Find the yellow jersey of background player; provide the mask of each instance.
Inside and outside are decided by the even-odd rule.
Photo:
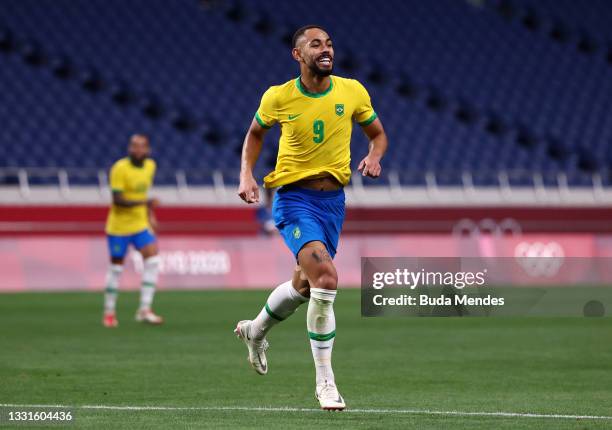
[[[119,160],[112,166],[110,173],[110,186],[112,190],[112,202],[106,225],[107,240],[110,257],[110,264],[106,275],[103,326],[110,328],[118,327],[118,320],[115,312],[120,276],[122,272],[125,256],[130,245],[139,251],[143,258],[143,265],[140,306],[136,314],[136,321],[152,324],[161,324],[164,320],[154,313],[151,309],[158,277],[159,263],[157,242],[153,229],[155,225],[153,209],[158,203],[157,199],[148,198],[148,193],[153,183],[156,166],[154,160],[150,159],[150,145],[148,136],[136,134],[130,138],[127,157]]]
[[[149,190],[152,186],[157,164],[153,159],[147,158],[135,165],[132,158],[128,156],[115,162],[110,171],[110,186],[113,194],[117,194],[127,201],[132,202],[147,202]],[[121,236],[134,235],[146,230],[151,230],[151,223],[149,217],[149,207],[145,204],[134,204],[127,206],[113,202],[108,213],[105,231],[110,235]]]

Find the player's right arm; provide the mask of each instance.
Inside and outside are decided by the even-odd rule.
[[[238,193],[241,199],[248,203],[255,203],[259,201],[259,187],[253,175],[253,170],[262,148],[264,136],[268,129],[261,126],[254,118],[245,137],[243,146],[241,160],[240,181]]]
[[[124,198],[121,191],[113,191],[112,196],[113,204],[120,207],[132,207],[144,205],[152,206],[155,205],[155,199],[141,200],[129,200]]]
[[[238,192],[241,199],[248,203],[255,203],[259,201],[259,188],[253,174],[254,167],[260,154],[263,143],[265,133],[270,128],[278,121],[276,105],[275,87],[270,87],[262,97],[260,105],[245,137],[242,153],[241,160],[240,182]]]

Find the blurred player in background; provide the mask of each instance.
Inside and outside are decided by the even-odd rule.
[[[257,208],[256,214],[257,220],[260,226],[260,233],[266,236],[270,236],[278,232],[275,226],[273,218],[272,207],[273,200],[274,194],[274,189],[266,188],[265,191],[265,196],[264,205]]]
[[[128,149],[128,157],[118,160],[110,170],[110,184],[112,191],[112,203],[106,223],[106,231],[111,262],[106,276],[103,325],[107,327],[118,327],[118,322],[115,311],[120,276],[123,270],[124,259],[130,244],[141,253],[143,260],[140,306],[136,314],[136,321],[152,324],[163,324],[163,319],[154,313],[151,308],[155,292],[159,267],[158,247],[153,229],[157,226],[153,210],[158,203],[157,199],[148,198],[148,192],[153,183],[156,167],[155,161],[149,158],[150,152],[150,144],[147,135],[136,134],[131,137]]]
[[[239,196],[249,204],[259,201],[259,188],[252,172],[258,158],[266,131],[278,122],[281,126],[281,134],[276,169],[264,178],[265,188],[280,187],[274,198],[273,211],[275,224],[298,263],[291,280],[279,285],[270,295],[264,307],[254,321],[246,320],[238,322],[235,332],[247,345],[251,366],[260,374],[266,374],[268,369],[265,353],[268,346],[265,336],[271,327],[290,316],[303,303],[308,302],[307,325],[316,372],[316,395],[322,409],[343,410],[345,403],[336,386],[331,360],[336,326],[333,308],[338,278],[333,262],[345,213],[344,187],[350,181],[350,142],[353,120],[360,124],[370,142],[368,155],[360,162],[358,168],[364,176],[378,177],[381,171],[380,161],[387,147],[387,139],[381,122],[372,108],[368,91],[357,81],[332,75],[334,51],[330,37],[321,26],[312,25],[301,28],[294,34],[292,56],[300,65],[301,76],[284,84],[270,87],[263,95],[260,106],[248,130],[243,147]]]

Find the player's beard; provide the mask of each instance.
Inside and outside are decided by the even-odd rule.
[[[131,163],[135,166],[139,167],[143,166],[145,159],[146,161],[147,156],[141,157],[143,158],[138,158],[130,154],[129,156]]]
[[[317,66],[316,62],[313,61],[312,63],[308,65],[309,68],[311,72],[315,75],[319,77],[326,77],[331,75],[333,70],[333,66],[326,70],[322,69]]]

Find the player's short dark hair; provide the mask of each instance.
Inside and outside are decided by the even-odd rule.
[[[132,140],[136,137],[140,137],[145,138],[148,144],[150,145],[150,139],[148,135],[144,133],[143,133],[138,132],[131,135],[129,140],[130,144]]]
[[[323,30],[327,33],[326,29],[319,25],[314,24],[311,24],[303,26],[296,30],[292,38],[292,47],[295,48],[298,40],[307,30],[312,29],[314,28]]]

